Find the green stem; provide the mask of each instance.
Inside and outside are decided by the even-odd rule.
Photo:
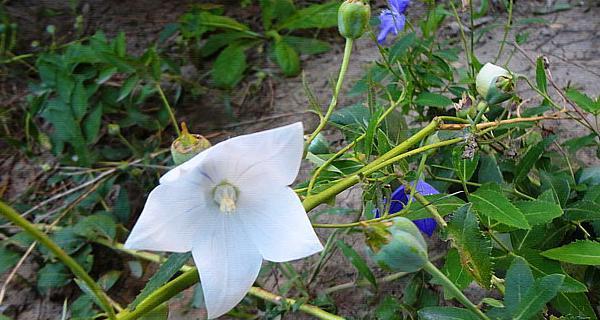
[[[5,217],[16,225],[20,227],[29,234],[37,241],[46,247],[65,265],[69,268],[74,275],[85,283],[96,298],[102,308],[108,315],[109,319],[115,319],[115,314],[113,308],[111,307],[110,300],[99,285],[92,279],[82,267],[61,248],[44,233],[23,217],[11,207],[0,201],[0,213]]]
[[[307,140],[306,145],[308,147],[318,134],[326,125],[337,104],[338,97],[341,90],[341,87],[348,67],[352,49],[353,43],[352,39],[347,38],[346,40],[343,58],[339,74],[332,98],[327,110],[325,116],[321,117],[319,125]]]
[[[436,278],[441,281],[443,286],[455,296],[457,300],[461,302],[462,304],[473,312],[481,319],[486,320],[490,320],[484,313],[463,294],[461,290],[457,288],[455,284],[449,279],[448,279],[444,273],[440,271],[437,267],[430,262],[427,262],[424,267],[425,272],[426,271]]]
[[[514,2],[513,0],[509,0],[508,16],[507,21],[507,22],[504,27],[504,31],[502,41],[501,41],[499,50],[495,59],[494,62],[495,64],[499,60],[504,49],[509,30],[512,24],[513,3]]]
[[[162,89],[161,85],[158,83],[156,83],[156,88],[167,111],[169,115],[171,121],[176,131],[178,137],[180,137],[181,136],[181,132],[178,124],[172,109],[164,92]]]
[[[252,287],[249,292],[252,295],[271,302],[276,304],[280,304],[285,300],[287,304],[292,305],[296,303],[296,300],[279,296],[260,288],[256,287]],[[306,313],[316,317],[320,319],[329,320],[343,320],[344,318],[327,312],[315,306],[308,304],[302,304],[298,309]]]

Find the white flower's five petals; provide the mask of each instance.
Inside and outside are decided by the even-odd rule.
[[[276,262],[281,262],[299,259],[321,251],[323,247],[317,236],[299,199],[292,189],[287,187],[256,188],[254,192],[250,192],[247,188],[241,189],[240,207],[244,209],[238,214],[250,236],[265,260]]]
[[[295,179],[298,173],[302,157],[304,144],[302,122],[293,124],[265,131],[236,137],[217,144],[210,149],[200,163],[201,170],[217,182],[225,180],[235,184],[254,183],[258,181],[268,181],[273,184],[284,186],[290,185]]]
[[[258,276],[262,261],[262,257],[247,235],[238,218],[234,215],[229,216],[221,215],[216,223],[209,232],[200,235],[194,243],[192,252],[195,263],[199,271],[202,288],[209,319],[218,317],[226,313],[238,304],[244,297]]]
[[[208,201],[212,201],[206,192],[202,192],[196,185],[183,181],[173,184],[162,184],[156,187],[150,194],[141,215],[136,223],[125,244],[125,248],[132,249],[177,252],[186,252],[191,250],[194,239],[199,231],[212,224],[219,213],[206,209]]]

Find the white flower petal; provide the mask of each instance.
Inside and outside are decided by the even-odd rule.
[[[480,70],[476,77],[476,88],[479,94],[484,98],[486,97],[490,87],[495,85],[495,82],[498,77],[510,77],[510,73],[505,69],[491,63],[486,63]]]
[[[204,178],[201,172],[199,172],[199,166],[202,161],[208,153],[208,149],[201,152],[192,158],[180,165],[170,170],[166,173],[160,178],[160,184],[169,183],[177,181],[181,179],[189,180],[190,182],[199,183],[198,180]]]
[[[141,215],[136,223],[125,244],[125,248],[132,249],[178,252],[186,252],[191,250],[193,240],[197,232],[212,224],[219,213],[205,209],[208,207],[217,208],[211,203],[212,199],[208,198],[209,193],[198,186],[185,181],[180,181],[175,184],[162,184],[156,187],[150,194]]]
[[[218,317],[226,313],[238,304],[244,297],[258,276],[262,261],[261,255],[248,237],[236,215],[227,216],[221,215],[216,223],[209,232],[198,235],[192,250],[194,260],[199,272],[209,319]]]
[[[259,180],[265,180],[278,185],[290,185],[295,179],[298,173],[302,157],[304,144],[302,122],[273,129],[251,134],[239,136],[220,143],[203,152],[206,154],[199,164],[202,168],[202,171],[212,178],[216,183],[225,180],[233,184],[248,182],[252,183]]]
[[[264,259],[275,262],[281,262],[299,259],[324,250],[299,199],[292,189],[288,187],[274,187],[265,189],[259,188],[252,190],[248,188],[240,188],[240,201],[237,213],[244,224],[248,233],[261,253]]]

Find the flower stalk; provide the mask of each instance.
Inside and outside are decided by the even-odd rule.
[[[307,140],[305,145],[307,150],[307,148],[310,144],[316,137],[321,130],[325,127],[335,108],[337,106],[338,98],[349,63],[350,58],[353,44],[353,39],[349,38],[346,38],[344,53],[340,70],[332,98],[325,115],[320,117],[320,122],[315,131],[311,134]]]
[[[452,281],[446,277],[446,275],[442,272],[434,265],[430,262],[428,262],[424,265],[423,269],[442,282],[442,285],[454,295],[461,303],[475,314],[477,315],[477,317],[483,320],[490,320],[476,305],[472,303]]]
[[[20,227],[36,240],[47,248],[64,264],[68,267],[75,276],[86,284],[99,303],[101,308],[107,313],[109,319],[116,319],[115,314],[110,302],[110,299],[98,284],[86,272],[81,265],[80,265],[61,248],[43,232],[23,217],[11,207],[0,201],[0,213],[6,218],[11,221],[16,225]]]

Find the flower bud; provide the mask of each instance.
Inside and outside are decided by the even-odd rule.
[[[112,124],[108,124],[108,134],[112,136],[116,136],[120,134],[120,127],[118,124],[110,123]]]
[[[374,252],[373,258],[381,267],[398,272],[414,272],[420,270],[428,261],[427,245],[417,226],[409,219],[402,217],[398,217],[386,223],[390,226],[383,233],[380,227],[377,233],[378,246],[371,246]],[[369,231],[367,231],[367,239],[375,239],[369,236]]]
[[[479,72],[476,77],[476,87],[477,91],[480,95],[491,103],[498,103],[507,99],[511,96],[506,94],[511,92],[513,87],[512,80],[512,76],[508,70],[490,63],[486,63]]]
[[[356,39],[363,35],[367,27],[371,13],[369,4],[360,0],[346,0],[341,5],[338,12],[338,28],[341,35],[346,38],[351,39]]]
[[[171,146],[171,154],[175,165],[179,165],[185,162],[201,152],[211,147],[211,143],[207,139],[201,135],[197,134],[190,134],[187,127],[185,123],[181,123],[182,128],[180,136],[175,140],[173,142]]]

